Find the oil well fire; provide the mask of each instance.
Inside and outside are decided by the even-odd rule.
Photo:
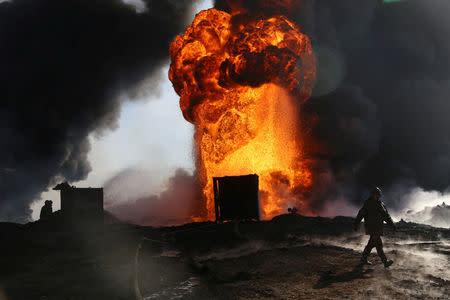
[[[213,220],[215,212],[213,185],[213,177],[257,174],[259,178],[261,217],[267,219],[286,211],[288,206],[297,206],[305,215],[310,212],[305,196],[312,186],[312,168],[304,156],[302,134],[299,124],[299,106],[310,97],[316,78],[315,56],[308,36],[302,33],[296,24],[288,19],[289,15],[302,1],[254,1],[259,8],[257,13],[251,13],[238,1],[229,1],[227,11],[212,9],[201,11],[182,35],[177,36],[170,46],[171,65],[168,76],[180,98],[180,105],[184,118],[195,125],[194,141],[196,166],[204,197],[203,208],[197,220]]]

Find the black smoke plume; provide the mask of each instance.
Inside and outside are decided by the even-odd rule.
[[[389,3],[381,0],[302,0],[295,12],[290,12],[302,30],[310,36],[318,63],[318,81],[312,97],[302,107],[303,124],[309,144],[306,155],[316,162],[315,190],[310,194],[319,212],[328,199],[346,198],[356,203],[363,201],[368,189],[375,184],[387,191],[402,182],[428,190],[444,191],[450,184],[450,21],[450,0],[407,0]],[[405,205],[387,194],[386,201],[391,207],[400,208]],[[217,0],[216,7],[224,9],[238,1],[225,1]],[[257,7],[263,1],[247,1],[246,8]]]
[[[369,186],[381,185],[384,189],[404,181],[423,188],[443,191],[450,183],[450,123],[449,113],[450,73],[450,2],[446,0],[406,0],[394,3],[385,3],[380,0],[303,0],[295,11],[288,12],[311,38],[318,60],[318,82],[313,96],[303,107],[304,124],[309,124],[307,139],[313,141],[307,153],[311,160],[319,161],[316,200],[318,211],[324,200],[342,195],[358,203]],[[146,0],[147,11],[139,12],[117,0],[15,0],[0,3],[0,136],[2,140],[0,151],[0,220],[26,221],[30,216],[29,204],[59,176],[73,182],[85,178],[90,170],[87,155],[90,147],[87,135],[115,127],[120,108],[119,94],[124,91],[134,92],[168,56],[168,46],[175,35],[183,31],[185,15],[192,1]],[[216,6],[226,10],[226,1],[217,0]],[[395,199],[387,199],[390,205],[401,206]],[[247,8],[260,7],[247,0]],[[307,122],[316,119],[320,122]]]
[[[173,38],[184,29],[186,16],[193,1],[145,0],[147,9],[139,13],[131,6],[117,0],[15,0],[0,3],[0,136],[2,143],[0,150],[0,221],[28,221],[31,212],[29,206],[45,189],[55,183],[56,179],[64,179],[70,182],[85,179],[91,168],[87,158],[90,147],[88,135],[93,132],[99,132],[116,127],[121,105],[120,94],[127,92],[132,99],[141,85],[148,82],[154,70],[158,70],[168,57],[168,47]],[[154,78],[152,88],[158,82]]]

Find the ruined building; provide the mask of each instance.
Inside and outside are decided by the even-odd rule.
[[[78,188],[70,185],[66,182],[54,186],[53,190],[59,190],[61,198],[61,214],[66,221],[73,224],[78,223],[102,223],[104,214],[103,203],[103,188]]]

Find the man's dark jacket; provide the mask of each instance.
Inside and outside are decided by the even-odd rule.
[[[365,233],[368,235],[383,235],[383,221],[394,227],[395,226],[383,202],[372,197],[365,201],[364,205],[359,211],[355,221],[355,225],[359,225],[359,224],[364,217]]]

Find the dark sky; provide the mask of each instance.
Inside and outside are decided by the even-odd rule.
[[[320,146],[310,152],[313,156],[326,157],[326,163],[333,172],[337,188],[329,192],[347,194],[350,199],[361,202],[360,196],[369,186],[380,185],[387,193],[386,200],[391,207],[401,208],[406,203],[400,203],[389,191],[393,185],[418,186],[426,190],[444,191],[450,184],[450,39],[450,2],[445,0],[411,0],[381,5],[381,1],[371,0],[345,0],[341,1],[319,0],[308,8],[311,17],[304,23],[305,30],[310,32],[318,58],[318,82],[313,97],[304,107],[305,113],[318,116],[321,121],[313,127],[311,136]]]
[[[406,203],[398,203],[398,199],[389,195],[391,187],[399,184],[409,187],[418,186],[426,190],[444,191],[450,184],[450,38],[450,0],[408,0],[392,3],[384,3],[380,0],[305,0],[299,1],[300,7],[290,15],[310,37],[318,60],[318,80],[312,97],[302,108],[303,125],[308,143],[307,155],[315,162],[315,186],[311,197],[319,211],[328,199],[344,198],[360,204],[370,187],[380,185],[386,193],[385,199],[391,207],[399,208]],[[243,2],[253,13],[261,9],[260,1],[250,0]],[[226,1],[217,0],[217,7],[227,9]],[[316,123],[310,122],[315,118],[320,121]]]
[[[63,178],[69,181],[84,180],[91,169],[87,156],[90,146],[87,136],[92,132],[99,132],[116,126],[120,110],[119,92],[127,91],[132,98],[140,83],[149,77],[167,61],[169,44],[177,34],[183,30],[192,1],[145,0],[149,10],[138,15],[133,7],[116,0],[16,0],[0,4],[0,136],[3,143],[0,149],[0,221],[26,221],[30,216],[29,204],[48,186]]]
[[[326,199],[341,195],[358,202],[368,187],[378,184],[388,191],[392,185],[399,183],[442,191],[447,188],[450,176],[450,125],[448,96],[450,92],[450,2],[446,0],[412,0],[382,5],[380,0],[305,0],[292,17],[311,38],[318,60],[318,81],[313,97],[302,108],[304,121],[317,116],[321,121],[307,130],[310,143],[307,156],[317,162],[316,195],[318,206]],[[0,151],[0,221],[26,221],[30,216],[29,204],[48,186],[63,178],[69,181],[84,180],[91,169],[87,157],[90,147],[88,135],[117,125],[121,102],[118,98],[120,92],[127,91],[132,98],[139,85],[167,60],[169,44],[175,35],[183,31],[186,17],[192,1],[147,0],[148,11],[140,14],[118,0],[15,0],[0,3],[0,137],[3,142]],[[388,199],[390,206],[402,206],[392,198]]]

